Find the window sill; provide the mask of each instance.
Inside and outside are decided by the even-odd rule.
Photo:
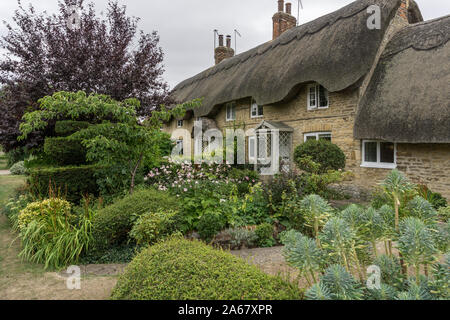
[[[236,121],[236,119],[226,119],[226,122],[229,122]]]
[[[396,164],[392,164],[374,163],[363,163],[361,166],[361,167],[366,168],[370,168],[387,169],[396,169],[397,167],[397,165]]]
[[[262,118],[265,116],[251,116],[251,119],[257,119]]]

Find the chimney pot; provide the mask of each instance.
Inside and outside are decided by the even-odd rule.
[[[292,3],[286,3],[286,13],[290,15],[292,14]]]
[[[284,0],[278,0],[278,11],[280,12],[284,12]]]
[[[229,48],[231,48],[231,35],[227,35],[226,38],[226,46]]]
[[[223,35],[219,35],[219,47],[223,47],[224,45],[224,36]]]

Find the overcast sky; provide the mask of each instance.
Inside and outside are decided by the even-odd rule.
[[[214,65],[213,51],[214,43],[213,30],[218,29],[221,34],[233,34],[233,30],[238,29],[243,38],[238,38],[237,49],[238,53],[248,50],[271,39],[272,35],[272,16],[277,10],[277,0],[152,0],[148,1],[140,0],[119,0],[119,3],[127,6],[127,11],[129,15],[140,17],[140,28],[146,32],[158,31],[161,38],[161,45],[165,54],[165,78],[172,88],[179,82],[200,72]],[[303,0],[304,9],[300,14],[300,23],[304,23],[336,10],[354,1],[352,0]],[[420,7],[425,20],[436,18],[450,13],[450,0],[416,0]],[[25,7],[31,2],[38,11],[56,12],[57,7],[57,0],[21,0]],[[0,0],[0,21],[11,21],[11,17],[17,6],[17,0]],[[96,6],[99,12],[105,9],[108,0],[95,0]],[[297,16],[297,0],[293,0],[293,13]],[[2,23],[0,29],[0,34],[5,35],[6,29]]]

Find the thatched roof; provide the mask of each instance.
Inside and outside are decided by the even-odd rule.
[[[450,15],[436,20],[424,22],[409,26],[395,35],[387,46],[377,67],[365,94],[361,99],[355,126],[355,138],[360,139],[378,139],[395,142],[408,143],[450,143],[450,41]]]
[[[289,30],[276,39],[229,59],[181,83],[173,90],[172,97],[178,102],[183,102],[198,98],[205,97],[202,108],[195,110],[195,116],[207,116],[217,106],[230,101],[252,97],[261,105],[273,104],[288,99],[296,90],[300,84],[315,81],[320,83],[331,92],[339,91],[356,84],[366,75],[374,61],[379,47],[390,21],[400,6],[401,0],[358,0],[339,10],[298,27]],[[367,8],[373,4],[381,6],[381,30],[369,30],[367,26],[368,15]]]

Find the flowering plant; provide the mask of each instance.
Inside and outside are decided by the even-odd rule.
[[[145,178],[148,183],[163,191],[170,190],[177,194],[182,194],[187,192],[191,189],[203,182],[207,181],[213,184],[218,185],[223,183],[227,185],[230,184],[242,185],[243,184],[247,187],[257,182],[257,177],[253,174],[247,171],[243,171],[239,170],[239,174],[236,174],[237,170],[226,164],[209,164],[205,162],[201,164],[193,164],[189,161],[178,163],[168,159],[167,163],[158,168],[151,170]]]

